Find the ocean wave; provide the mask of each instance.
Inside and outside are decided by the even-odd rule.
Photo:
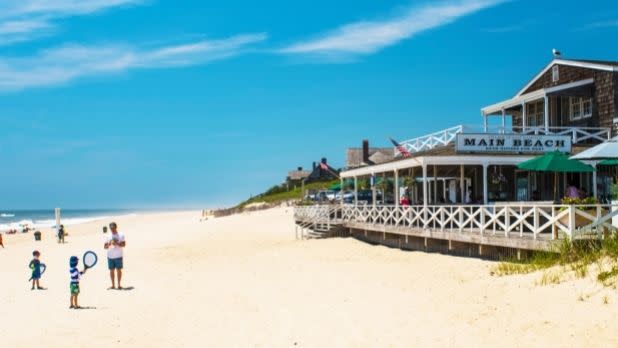
[[[5,231],[14,229],[20,231],[26,226],[36,229],[43,228],[56,228],[56,223],[55,219],[32,220],[26,219],[20,221],[9,223],[4,224],[0,224],[0,231]],[[68,226],[81,224],[110,218],[110,216],[95,216],[91,217],[81,217],[69,218],[61,219],[61,225]],[[126,214],[130,216],[135,214]]]
[[[7,213],[0,213],[0,217],[15,217],[15,214]]]

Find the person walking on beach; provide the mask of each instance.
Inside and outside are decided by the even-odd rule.
[[[65,232],[63,224],[62,226],[61,224],[58,230],[58,243],[65,243]]]
[[[1,245],[3,249],[4,248],[2,236],[2,233],[0,233],[0,247]]]
[[[123,249],[126,245],[125,238],[122,233],[118,232],[116,223],[112,221],[109,225],[111,231],[110,235],[106,237],[104,247],[107,251],[108,265],[112,285],[109,289],[116,289],[116,280],[117,278],[118,289],[121,290],[122,288],[121,284],[123,264]]]

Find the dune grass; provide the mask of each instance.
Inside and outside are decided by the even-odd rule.
[[[282,186],[274,186],[265,192],[240,203],[237,207],[241,209],[247,205],[253,203],[258,203],[262,202],[271,204],[275,204],[291,200],[300,201],[302,197],[301,187],[300,185],[293,188],[288,189]],[[328,180],[330,181],[315,182],[307,184],[304,187],[305,191],[317,191],[326,189],[332,185],[339,182],[339,180]]]
[[[525,274],[545,270],[540,281],[541,285],[558,284],[567,272],[572,272],[576,278],[583,278],[588,276],[590,266],[596,264],[599,271],[596,279],[605,285],[609,285],[618,280],[618,233],[614,233],[601,240],[572,241],[568,240],[563,240],[556,244],[551,251],[535,252],[528,258],[523,260],[506,259],[493,268],[494,274],[501,276],[517,274]],[[608,264],[610,269],[606,270]]]

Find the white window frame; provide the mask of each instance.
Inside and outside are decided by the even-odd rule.
[[[570,119],[573,121],[579,120],[592,117],[593,102],[591,98],[573,97],[569,97],[569,103]],[[589,103],[590,105],[588,112],[585,112],[584,103]]]

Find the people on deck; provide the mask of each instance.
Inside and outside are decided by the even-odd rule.
[[[110,235],[106,237],[104,247],[107,251],[108,265],[112,286],[108,289],[116,289],[116,280],[118,285],[117,289],[121,290],[122,288],[121,284],[123,264],[123,250],[126,245],[124,234],[118,232],[117,225],[114,221],[108,225],[111,231]]]
[[[570,182],[568,188],[567,186],[566,195],[569,198],[576,198],[574,199],[580,198],[580,192],[578,188],[571,182]]]
[[[409,206],[410,204],[410,202],[407,196],[406,197],[405,195],[401,197],[400,201],[400,205],[403,206]]]

